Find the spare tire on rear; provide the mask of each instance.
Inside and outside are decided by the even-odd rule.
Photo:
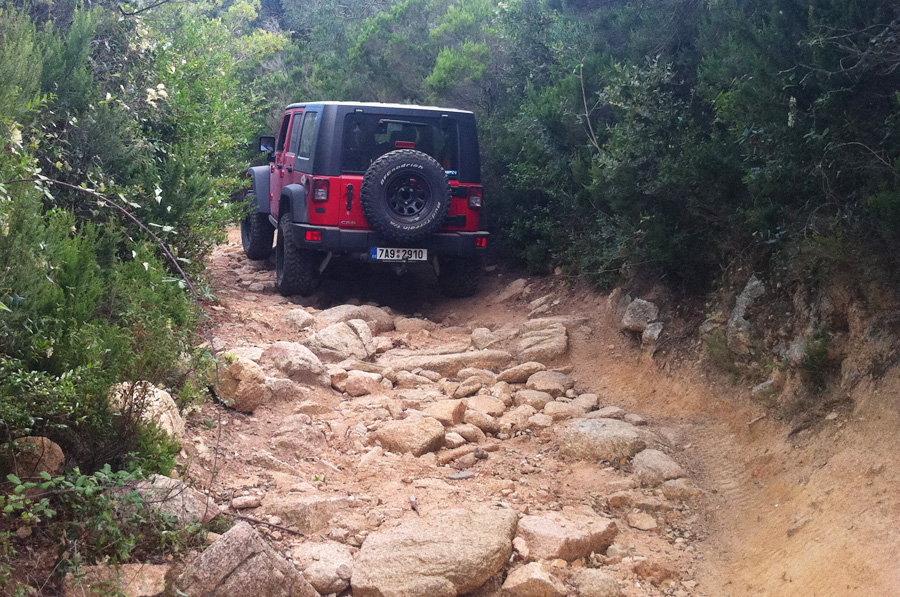
[[[451,205],[451,192],[450,181],[442,167],[436,160],[424,153],[415,150],[403,149],[387,153],[374,162],[365,173],[361,191],[361,206],[371,227],[386,240],[404,244],[419,241],[439,229],[448,213]]]

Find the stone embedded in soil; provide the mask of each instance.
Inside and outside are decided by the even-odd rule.
[[[646,426],[648,423],[646,419],[642,416],[637,414],[629,413],[624,416],[624,421],[635,426]]]
[[[318,593],[287,560],[267,545],[255,530],[248,523],[241,521],[198,556],[175,581],[175,589],[192,596],[241,597],[248,595],[265,595],[269,597],[318,597]]]
[[[462,423],[464,414],[466,410],[466,401],[462,400],[440,400],[428,405],[423,409],[423,413],[427,416],[436,419],[446,426],[452,426]]]
[[[502,290],[491,300],[491,304],[498,304],[516,299],[522,295],[527,285],[527,279],[517,279],[509,284],[507,287]]]
[[[259,507],[262,503],[262,496],[258,495],[246,495],[244,496],[234,497],[231,502],[232,508],[239,510]]]
[[[437,324],[426,319],[416,318],[398,318],[394,320],[395,326],[395,330],[400,333],[414,333],[424,331],[433,331],[437,326]]]
[[[633,572],[640,578],[648,581],[655,585],[659,586],[669,580],[677,577],[677,572],[672,567],[655,560],[648,559],[637,562],[632,568]]]
[[[301,570],[304,577],[319,593],[324,595],[341,592],[349,586],[353,565],[353,558],[350,548],[346,545],[334,541],[316,542],[307,541],[294,547],[291,553],[294,564]]]
[[[503,595],[510,597],[565,597],[567,590],[563,583],[550,574],[549,569],[542,563],[534,562],[520,567],[511,572],[502,586]]]
[[[539,413],[529,417],[527,424],[527,429],[536,430],[541,430],[550,427],[554,422],[553,418],[545,414]]]
[[[580,597],[622,597],[622,592],[618,582],[609,574],[601,570],[593,568],[586,568],[576,572],[572,575],[572,579]]]
[[[572,402],[572,404],[579,408],[583,413],[587,413],[598,407],[599,398],[596,394],[590,393],[578,395]]]
[[[453,432],[447,432],[444,438],[444,442],[446,447],[452,449],[457,448],[467,443],[467,440],[457,433]]]
[[[414,389],[424,385],[429,385],[433,382],[424,376],[416,375],[410,372],[401,370],[397,374],[397,386],[400,388],[405,388]]]
[[[650,515],[644,512],[633,512],[628,514],[627,519],[628,524],[633,528],[644,531],[648,531],[655,530],[658,526],[656,520]]]
[[[519,406],[526,404],[532,407],[537,411],[542,410],[553,398],[550,394],[545,392],[531,389],[517,391],[514,396],[514,405]]]
[[[572,403],[553,401],[546,404],[542,412],[546,415],[552,418],[553,421],[559,421],[578,417],[584,414],[582,410]]]
[[[437,450],[443,445],[444,435],[444,425],[435,418],[425,416],[421,417],[410,417],[406,419],[397,421],[389,421],[374,433],[374,437],[387,450],[400,453],[408,452],[416,456]]]
[[[512,510],[495,510],[483,508],[474,510],[454,509],[437,511],[423,517],[411,519],[394,528],[374,532],[365,539],[354,567],[351,583],[354,597],[454,597],[474,591],[502,569],[507,563],[512,552],[512,539],[515,533],[518,515]]]
[[[568,348],[568,342],[566,328],[562,323],[552,323],[543,328],[529,329],[521,334],[516,350],[518,357],[524,361],[535,361],[546,364],[551,362],[565,354]]]
[[[505,412],[506,408],[505,404],[500,399],[490,396],[475,396],[467,400],[467,405],[468,409],[483,412],[495,417],[501,416]]]
[[[272,399],[275,401],[285,402],[302,401],[306,395],[305,389],[297,383],[289,379],[274,377],[267,377],[264,382],[272,394]]]
[[[147,507],[157,512],[175,517],[181,528],[195,522],[206,523],[210,521],[220,513],[220,509],[211,499],[200,492],[186,485],[181,481],[160,475],[152,475],[148,479],[139,481],[132,488],[139,493]]]
[[[487,328],[477,328],[472,331],[471,337],[473,346],[477,349],[480,350],[497,346],[502,340]]]
[[[336,387],[350,396],[357,397],[375,393],[381,390],[381,382],[383,378],[381,374],[361,371],[349,371],[345,380],[339,383]]]
[[[483,386],[482,380],[477,377],[470,377],[461,383],[452,394],[454,398],[465,398],[478,392]]]
[[[66,575],[64,583],[64,594],[70,596],[102,594],[108,594],[114,587],[118,594],[128,597],[154,597],[164,594],[166,590],[166,575],[172,570],[172,565],[132,564],[122,564],[117,567],[101,565],[81,567],[79,575],[72,573]]]
[[[651,449],[646,449],[635,455],[633,462],[633,471],[643,485],[649,487],[655,487],[668,480],[680,478],[686,476],[684,469],[670,457],[659,450]]]
[[[482,430],[476,426],[468,423],[457,425],[449,429],[449,432],[457,433],[464,438],[467,442],[478,443],[485,440],[486,436]]]
[[[688,479],[680,478],[666,481],[660,486],[660,490],[666,498],[676,500],[685,500],[699,495],[703,492],[698,488]]]
[[[478,428],[485,433],[497,433],[500,429],[500,424],[499,420],[481,411],[467,410],[464,415],[464,422],[472,425]]]
[[[346,322],[356,319],[364,321],[368,324],[373,334],[382,334],[394,329],[394,318],[382,308],[369,305],[339,305],[321,312],[317,314],[316,319],[317,325],[323,328],[338,323]]]
[[[318,532],[326,528],[335,515],[356,505],[355,500],[344,496],[333,496],[314,494],[274,494],[270,493],[264,498],[263,506],[266,513],[277,516],[283,520],[287,525],[296,526],[300,532],[306,534]]]
[[[546,365],[535,361],[529,361],[506,370],[500,373],[497,377],[497,381],[512,383],[525,383],[533,374],[546,370]]]
[[[313,424],[310,416],[302,413],[288,416],[275,433],[272,444],[279,449],[279,454],[288,455],[298,458],[314,455],[326,447],[326,437],[320,428]]]
[[[135,383],[124,382],[111,387],[109,395],[109,403],[112,410],[118,412],[130,409],[134,412],[140,412],[141,422],[156,424],[157,428],[179,441],[183,439],[185,431],[185,425],[177,406],[169,393],[146,381],[139,381]]]
[[[568,375],[554,371],[541,371],[529,377],[526,384],[527,389],[545,392],[556,398],[563,395],[566,391],[574,386],[574,380]]]
[[[561,452],[568,456],[579,459],[604,461],[619,463],[642,451],[652,439],[652,434],[622,421],[611,419],[591,419],[583,418],[569,421],[565,423],[559,434]]]
[[[613,419],[622,420],[625,416],[625,411],[619,407],[615,406],[605,406],[587,414],[584,418],[591,419]]]
[[[519,522],[517,536],[525,541],[529,559],[536,560],[554,559],[558,558],[569,561],[588,556],[592,553],[604,553],[614,540],[618,532],[615,522],[576,508],[564,508],[562,512],[549,512],[545,514],[524,516]]]
[[[262,353],[262,361],[271,365],[282,372],[294,381],[314,386],[329,387],[331,383],[331,379],[319,358],[305,346],[297,342],[277,341]]]
[[[497,375],[491,371],[485,369],[470,367],[457,371],[456,378],[461,382],[473,377],[478,378],[484,385],[489,386],[497,382]]]
[[[499,381],[490,388],[490,395],[496,397],[502,401],[507,407],[512,405],[513,401],[512,397],[514,393],[514,390],[510,384],[503,381]]]
[[[446,376],[454,376],[459,370],[470,367],[489,369],[494,369],[505,366],[512,358],[509,352],[497,350],[483,350],[458,353],[404,356],[385,356],[378,359],[379,364],[391,367],[397,370],[412,371],[418,368],[432,370]]]
[[[375,347],[371,331],[367,324],[361,320],[355,319],[330,325],[315,333],[304,341],[305,345],[324,362],[336,363],[348,359],[366,360],[375,354]]]
[[[315,325],[316,321],[316,317],[302,309],[297,308],[288,310],[283,316],[282,321],[289,330],[295,333],[298,333]]]
[[[226,353],[224,360],[225,366],[219,369],[218,381],[215,388],[218,396],[227,405],[241,412],[251,413],[260,406],[271,402],[273,395],[263,370],[256,362],[241,356]]]
[[[658,307],[651,302],[641,299],[636,299],[627,306],[622,321],[622,326],[624,329],[641,333],[645,330],[650,323],[658,318],[659,312]]]
[[[48,438],[40,436],[27,436],[16,439],[13,443],[12,450],[0,450],[0,477],[5,478],[7,474],[14,474],[20,477],[36,477],[43,471],[55,476],[61,472],[65,463],[65,456],[60,446]]]
[[[529,404],[523,404],[518,406],[506,413],[498,420],[500,430],[508,433],[516,431],[521,431],[527,429],[529,418],[536,414],[537,410]]]

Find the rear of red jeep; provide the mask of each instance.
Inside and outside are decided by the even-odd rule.
[[[262,138],[260,148],[270,152],[270,167],[250,168],[255,208],[241,224],[246,255],[254,259],[268,258],[277,229],[276,256],[277,286],[283,294],[310,294],[318,284],[320,276],[336,257],[355,255],[371,261],[400,263],[430,262],[435,268],[442,291],[449,296],[470,296],[476,292],[480,273],[480,253],[485,249],[488,233],[479,229],[483,200],[475,119],[471,112],[428,107],[336,102],[292,104],[286,110],[278,138]]]

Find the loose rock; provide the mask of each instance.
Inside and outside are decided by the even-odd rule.
[[[353,565],[353,558],[349,547],[343,544],[331,541],[321,543],[305,542],[294,547],[291,554],[295,565],[301,570],[304,577],[318,592],[324,595],[341,592],[349,586]]]
[[[635,456],[633,462],[634,472],[644,486],[655,487],[668,480],[687,476],[684,469],[676,462],[661,451],[653,449],[648,449],[642,451]]]
[[[178,590],[194,597],[243,597],[247,595],[264,595],[274,597],[318,597],[318,593],[284,558],[268,546],[250,525],[241,521],[203,552],[177,579],[175,585]]]
[[[533,374],[546,370],[546,366],[539,362],[533,361],[529,361],[521,364],[501,372],[497,377],[497,381],[512,383],[525,383]]]
[[[111,388],[109,399],[110,407],[116,411],[130,411],[134,413],[140,413],[141,422],[154,424],[158,428],[177,440],[183,439],[185,429],[184,422],[174,401],[169,393],[144,380],[132,384],[127,382],[119,384]]]
[[[574,508],[564,508],[562,512],[549,512],[539,516],[533,515],[524,517],[520,520],[517,535],[524,540],[527,546],[530,559],[537,560],[554,559],[558,558],[569,561],[588,556],[593,552],[602,554],[613,542],[618,532],[615,522]]]
[[[364,542],[355,565],[351,582],[354,597],[407,597],[418,595],[432,597],[454,597],[474,591],[505,566],[512,552],[512,539],[515,533],[517,517],[512,510],[472,510],[454,509],[436,512],[426,517],[412,519],[394,528],[372,533]]]
[[[560,434],[560,445],[562,453],[575,458],[605,461],[617,463],[632,457],[645,448],[651,437],[648,433],[627,423],[613,419],[587,419],[583,418],[566,422]]]
[[[363,320],[349,320],[351,321],[333,324],[317,332],[305,340],[305,345],[323,361],[336,363],[348,359],[367,359],[375,354],[375,347],[371,330]]]
[[[225,404],[241,412],[252,413],[257,407],[271,402],[273,395],[262,369],[257,363],[244,357],[226,353],[224,358],[225,366],[220,369],[215,391]]]
[[[305,346],[299,343],[293,342],[280,341],[275,343],[263,352],[262,361],[270,364],[281,371],[296,382],[317,386],[326,387],[330,386],[331,380],[319,358]]]
[[[566,586],[550,574],[548,569],[541,563],[534,562],[518,568],[511,572],[502,586],[503,594],[509,597],[564,597],[566,593]]]
[[[657,319],[659,314],[658,307],[651,302],[641,299],[636,299],[627,306],[622,322],[622,327],[627,330],[643,333],[649,324]]]
[[[591,568],[587,568],[577,572],[573,576],[574,583],[581,597],[622,597],[621,589],[617,581],[611,576],[602,570]]]
[[[563,395],[566,391],[574,386],[574,380],[569,376],[565,374],[553,371],[541,371],[530,376],[527,381],[526,387],[531,390],[535,390],[548,393],[555,398]]]
[[[419,417],[395,421],[389,421],[375,433],[375,438],[380,441],[383,447],[394,452],[408,452],[416,456],[439,449],[443,445],[444,435],[444,425],[436,419],[431,417]]]
[[[65,461],[65,456],[60,446],[46,437],[35,436],[17,438],[11,451],[0,451],[0,478],[4,478],[8,474],[14,474],[20,477],[36,477],[42,472],[46,472],[52,475],[57,475],[62,471]]]

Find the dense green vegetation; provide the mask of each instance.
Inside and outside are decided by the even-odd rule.
[[[495,224],[511,251],[538,272],[556,264],[606,283],[624,272],[657,276],[673,287],[693,292],[707,289],[735,258],[759,263],[780,250],[798,252],[817,237],[830,237],[888,268],[900,220],[897,129],[900,115],[900,6],[889,0],[673,0],[590,2],[571,0],[341,2],[264,2],[269,16],[294,32],[295,43],[285,56],[283,72],[295,97],[430,102],[474,108],[481,120],[486,179]]]

